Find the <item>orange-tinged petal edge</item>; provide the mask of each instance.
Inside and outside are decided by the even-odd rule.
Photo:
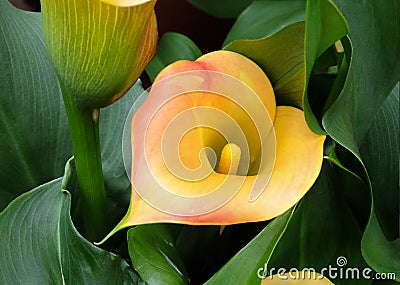
[[[314,134],[308,127],[305,121],[303,111],[293,107],[278,106],[274,127],[277,141],[277,150],[275,167],[268,185],[260,197],[253,202],[249,203],[249,195],[256,176],[250,176],[246,177],[243,187],[232,200],[222,207],[210,213],[198,216],[184,217],[169,215],[158,210],[149,205],[132,189],[131,205],[128,213],[118,227],[121,228],[138,224],[164,222],[181,223],[195,225],[224,225],[259,221],[271,219],[281,214],[298,202],[311,187],[318,176],[322,165],[324,136]],[[219,174],[213,173],[210,178],[210,182],[217,181]],[[194,188],[189,182],[183,186]]]

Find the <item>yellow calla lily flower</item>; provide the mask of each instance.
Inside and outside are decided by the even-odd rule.
[[[276,106],[274,93],[269,79],[255,63],[240,54],[228,51],[217,51],[205,55],[194,61],[178,61],[165,68],[158,76],[146,100],[134,116],[131,127],[131,138],[133,155],[131,176],[132,188],[131,204],[127,214],[115,230],[132,225],[162,222],[181,223],[195,225],[223,225],[268,220],[280,215],[299,201],[314,183],[321,169],[325,136],[314,134],[306,124],[302,110],[287,106]],[[186,88],[186,84],[195,84],[194,89]]]
[[[41,0],[42,10],[43,28],[47,49],[58,76],[64,96],[69,96],[76,105],[92,108],[102,107],[110,104],[121,97],[135,82],[155,53],[158,38],[157,25],[154,10],[155,0],[90,0],[86,1],[78,0]]]

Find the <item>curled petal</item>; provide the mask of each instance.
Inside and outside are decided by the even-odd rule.
[[[271,83],[264,73],[261,68],[252,61],[237,53],[228,51],[216,51],[203,55],[194,62],[184,60],[176,62],[166,67],[158,76],[155,81],[156,82],[178,73],[196,70],[211,70],[227,74],[241,81],[254,91],[266,107],[272,120],[274,120],[275,115],[276,103],[274,92]]]
[[[274,120],[275,116],[276,102],[273,89],[269,80],[260,67],[250,60],[241,55],[240,54],[228,51],[216,51],[204,55],[196,60],[208,64],[214,70],[228,74],[238,79],[251,88],[259,97],[267,109],[272,120]]]
[[[323,158],[323,144],[326,136],[315,135],[308,127],[302,111],[293,107],[278,106],[274,127],[276,136],[276,158],[274,170],[268,184],[260,196],[253,203],[248,200],[258,175],[245,177],[244,184],[235,197],[222,207],[212,212],[203,215],[186,217],[167,214],[154,208],[148,204],[133,190],[129,212],[119,226],[119,228],[137,224],[164,222],[182,223],[196,225],[208,224],[221,225],[259,221],[271,219],[283,213],[301,199],[315,181],[320,171]],[[213,172],[204,183],[182,183],[175,188],[191,189],[191,192],[201,194],[206,184],[214,183],[216,185],[220,184],[223,175]],[[139,170],[132,179],[141,177]],[[240,180],[241,176],[237,176],[232,179]]]

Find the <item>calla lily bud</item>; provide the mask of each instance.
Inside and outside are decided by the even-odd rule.
[[[83,0],[42,0],[43,29],[48,52],[59,79],[64,96],[69,96],[78,105],[86,107],[95,108],[108,105],[118,99],[133,85],[155,53],[158,35],[154,7],[156,0]]]

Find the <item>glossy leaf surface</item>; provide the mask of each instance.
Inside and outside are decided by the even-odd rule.
[[[255,40],[267,37],[293,23],[304,21],[305,17],[305,10],[306,0],[286,0],[282,1],[266,0],[261,1],[255,1],[242,12],[229,32],[223,44],[223,47],[236,40],[249,40],[253,39]]]
[[[241,250],[223,267],[209,280],[204,284],[208,285],[215,284],[239,284],[248,285],[261,283],[261,280],[257,274],[258,271],[261,267],[263,269],[265,264],[269,261],[290,220],[291,220],[293,213],[293,208],[274,220],[267,226],[247,245]]]
[[[72,171],[68,163],[64,177],[52,181],[30,191],[17,198],[0,214],[0,231],[2,235],[0,242],[0,249],[2,253],[0,257],[1,269],[0,280],[2,284],[102,284],[106,283],[115,284],[143,284],[136,274],[131,270],[126,262],[115,255],[94,246],[82,237],[76,230],[73,225],[69,214],[71,201],[70,195],[65,188]]]
[[[392,179],[380,180],[383,174],[382,167],[391,167],[392,161],[392,151],[396,152],[394,144],[390,146],[390,151],[385,147],[375,148],[379,138],[371,139],[371,133],[379,134],[376,124],[380,124],[379,128],[386,128],[385,136],[391,137],[392,132],[387,126],[394,126],[392,122],[396,121],[394,114],[396,99],[389,99],[387,104],[383,105],[387,97],[392,93],[391,97],[398,96],[398,89],[393,89],[400,79],[400,67],[397,63],[400,59],[400,44],[398,40],[400,33],[399,4],[395,1],[387,1],[380,3],[372,2],[367,5],[354,1],[340,1],[335,1],[349,22],[350,30],[350,35],[354,48],[352,61],[350,65],[349,76],[341,93],[337,100],[323,117],[323,125],[329,135],[353,153],[360,161],[364,162],[371,184],[373,197],[385,197],[381,191],[389,191],[389,196],[398,194],[399,186],[394,184]],[[399,259],[398,254],[374,261],[367,257],[375,250],[365,247],[365,241],[373,237],[368,235],[373,234],[381,246],[386,248],[385,244],[397,238],[389,228],[398,227],[398,222],[391,219],[384,221],[380,221],[387,211],[399,212],[390,201],[390,207],[383,206],[378,201],[372,209],[370,223],[364,238],[363,253],[370,265],[381,272],[385,272],[386,264],[395,258]],[[378,160],[371,160],[377,151],[382,152]],[[381,106],[385,106],[386,113],[378,116]],[[383,239],[382,231],[388,235]],[[374,212],[378,213],[376,221]],[[389,171],[395,170],[392,166]],[[365,149],[360,149],[364,145]]]
[[[0,92],[1,96],[0,113],[0,168],[0,209],[4,207],[16,196],[39,185],[62,175],[65,163],[72,154],[66,115],[64,109],[57,78],[48,59],[41,33],[41,22],[40,15],[36,13],[30,13],[16,9],[7,0],[0,0],[0,56],[1,60],[0,71]]]
[[[361,146],[360,151],[365,163],[371,182],[373,198],[373,206],[369,223],[364,234],[362,246],[363,254],[369,265],[379,272],[383,272],[387,273],[392,272],[396,273],[398,282],[400,279],[400,260],[399,256],[400,250],[400,234],[399,223],[400,211],[398,202],[400,198],[399,183],[399,151],[400,147],[399,142],[399,82],[382,106],[372,123]],[[381,145],[385,145],[384,149]]]
[[[175,245],[176,234],[177,226],[173,226],[166,224],[153,224],[138,226],[133,228],[128,231],[128,241],[129,251],[134,267],[144,281],[150,284],[191,284],[187,275],[185,267],[180,258],[179,253]]]

